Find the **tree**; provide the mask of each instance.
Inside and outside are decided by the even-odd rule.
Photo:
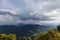
[[[57,29],[59,33],[60,31],[60,25],[57,25]]]

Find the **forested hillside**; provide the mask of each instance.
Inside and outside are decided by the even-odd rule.
[[[19,40],[60,40],[60,25],[58,25],[56,29],[51,29],[47,32],[41,33],[39,35],[37,34],[30,37],[19,37]]]
[[[0,34],[0,40],[60,40],[60,25],[57,26],[57,28],[54,29],[50,29],[47,32],[42,32],[40,34],[34,34],[30,36],[19,36],[17,37],[16,34],[9,34],[7,35],[7,34]],[[26,35],[28,35],[26,34]],[[17,38],[17,39],[16,39]]]

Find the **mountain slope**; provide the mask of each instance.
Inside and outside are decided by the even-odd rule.
[[[41,25],[35,24],[29,24],[20,26],[10,25],[1,25],[0,28],[0,33],[5,33],[6,34],[10,33],[17,34],[17,36],[30,36],[34,34],[37,34],[42,32],[46,32],[49,28],[49,27]]]

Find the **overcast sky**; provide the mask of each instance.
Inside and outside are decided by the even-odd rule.
[[[59,24],[60,22],[60,0],[0,0],[0,24],[15,24],[20,23],[33,24]]]

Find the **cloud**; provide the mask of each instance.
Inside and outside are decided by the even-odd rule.
[[[8,24],[17,24],[19,20],[17,17],[13,16],[12,17],[13,13],[11,15],[11,12],[1,11],[0,12],[0,25],[3,24],[1,25]]]
[[[11,11],[9,10],[13,11],[18,12],[19,11],[20,13],[20,8],[15,7],[13,4],[9,3],[9,0],[0,0],[0,9],[4,11],[6,10],[7,11]],[[18,14],[19,13],[17,13],[17,14]]]
[[[2,21],[0,21],[0,22],[5,23],[3,22],[12,23],[25,23],[30,24],[28,23],[33,24],[35,23],[40,24],[51,23],[59,23],[60,22],[59,19],[60,21],[59,17],[60,19],[60,13],[59,15],[60,11],[60,1],[59,3],[60,0],[0,0],[0,17]],[[10,18],[10,19],[9,20],[9,18]],[[7,21],[6,22],[6,20],[7,20]],[[57,21],[58,21],[58,22],[57,22]]]

